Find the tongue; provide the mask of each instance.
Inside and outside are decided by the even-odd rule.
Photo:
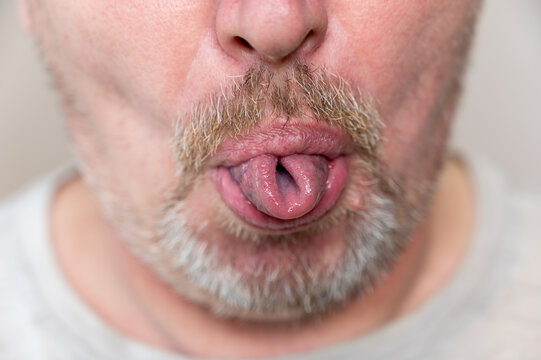
[[[273,155],[266,154],[255,157],[244,163],[230,169],[233,178],[239,185],[246,198],[263,213],[276,218],[285,220],[298,218],[308,213],[317,205],[325,190],[328,172],[328,160],[320,155],[303,155],[297,154],[279,158]]]

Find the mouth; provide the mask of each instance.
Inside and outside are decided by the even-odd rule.
[[[307,124],[293,121],[286,127],[283,123],[255,129],[236,139],[229,139],[222,143],[212,161],[215,169],[213,178],[223,201],[236,216],[251,226],[266,232],[283,232],[294,231],[318,221],[335,208],[348,180],[349,158],[353,151],[353,140],[343,130],[324,124]]]

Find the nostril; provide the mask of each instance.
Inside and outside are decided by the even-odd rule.
[[[239,36],[235,36],[233,40],[235,43],[246,50],[253,50],[253,48],[248,41],[243,38]]]

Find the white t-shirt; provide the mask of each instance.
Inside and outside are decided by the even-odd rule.
[[[468,164],[476,195],[477,208],[474,235],[467,253],[452,278],[430,299],[415,311],[366,336],[309,353],[279,359],[316,360],[328,359],[413,360],[449,360],[472,359],[511,360],[541,360],[541,197],[516,192],[506,186],[498,172],[478,158],[468,158]],[[89,309],[71,288],[55,261],[51,245],[49,226],[49,208],[54,191],[73,174],[74,170],[63,170],[54,173],[0,205],[0,360],[96,360],[181,360],[190,358],[165,352],[137,342],[115,331]]]

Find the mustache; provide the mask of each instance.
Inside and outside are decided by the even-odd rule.
[[[339,127],[352,137],[356,153],[372,163],[377,157],[379,144],[381,140],[380,131],[383,125],[374,102],[371,97],[354,88],[340,76],[329,72],[325,67],[313,68],[301,62],[297,62],[286,70],[277,70],[265,65],[259,65],[252,67],[241,77],[236,78],[230,85],[193,106],[190,113],[178,119],[172,141],[175,148],[175,159],[178,167],[177,173],[183,181],[178,190],[186,189],[204,169],[206,161],[215,154],[220,144],[227,138],[236,138],[257,126],[266,119],[284,117],[286,126],[288,118],[295,117],[309,118]]]

